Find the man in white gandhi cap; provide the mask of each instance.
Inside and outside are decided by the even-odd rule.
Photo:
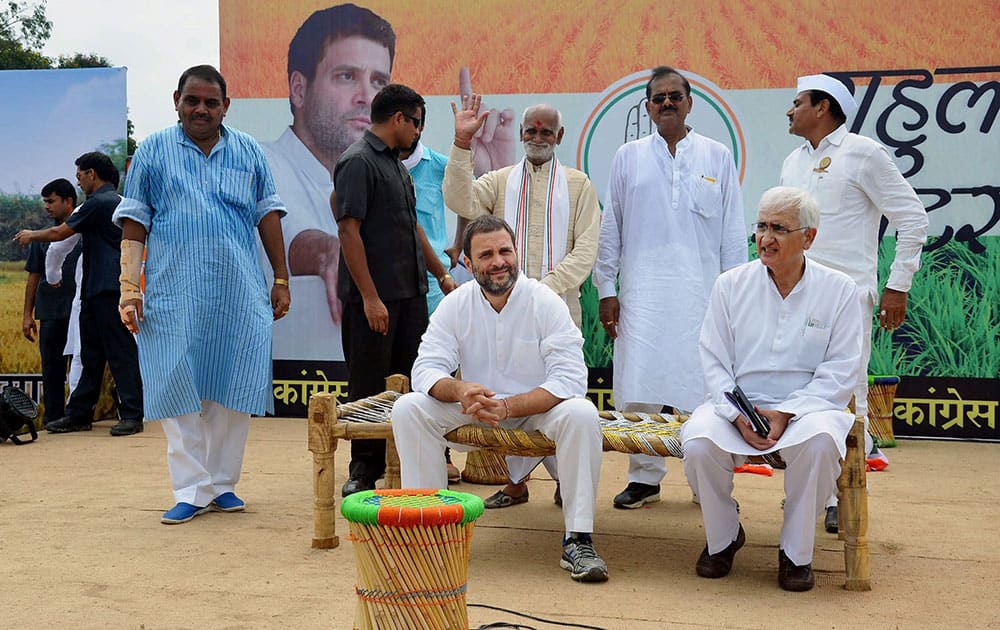
[[[850,275],[857,285],[863,320],[863,345],[858,383],[855,392],[856,411],[867,419],[867,369],[871,348],[873,312],[877,291],[878,233],[882,215],[897,229],[895,254],[888,280],[879,300],[877,319],[883,330],[894,331],[904,322],[908,295],[914,273],[920,268],[920,256],[928,228],[927,214],[921,202],[884,147],[872,139],[849,132],[847,121],[853,122],[858,106],[848,86],[828,73],[798,77],[795,99],[787,113],[790,133],[804,138],[805,142],[789,154],[783,163],[779,184],[807,190],[818,201],[823,227],[808,252],[809,258]],[[836,496],[828,500],[825,526],[828,532],[837,532]]]

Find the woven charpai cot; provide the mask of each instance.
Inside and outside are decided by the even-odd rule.
[[[354,627],[363,630],[388,629],[417,629],[444,630],[468,628],[466,605],[467,572],[474,522],[484,511],[483,501],[474,495],[446,490],[389,489],[360,492],[345,498],[340,511],[349,522],[357,567],[356,592],[359,598]]]
[[[603,437],[603,450],[634,454],[682,457],[680,433],[683,417],[660,414],[611,412],[606,411],[599,414]],[[540,432],[500,428],[476,423],[459,427],[445,436],[451,442],[477,447],[503,449],[504,455],[541,456],[555,454],[555,443]],[[336,407],[338,420],[349,422],[388,422],[393,402],[402,394],[387,391],[371,397]]]
[[[900,381],[899,376],[869,376],[868,407],[870,420],[869,424],[870,432],[875,439],[878,446],[882,448],[895,447],[896,443],[893,427],[893,405],[897,387]]]

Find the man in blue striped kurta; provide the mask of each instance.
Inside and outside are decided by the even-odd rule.
[[[145,419],[162,421],[168,444],[168,462],[176,505],[163,515],[162,523],[183,523],[206,511],[241,511],[245,504],[234,492],[239,476],[251,415],[271,411],[271,322],[287,313],[290,300],[280,221],[284,211],[262,151],[251,137],[221,124],[229,104],[224,78],[212,66],[196,66],[183,73],[173,97],[181,124],[153,134],[142,143],[134,157],[126,180],[125,197],[113,217],[123,228],[121,318],[137,336],[142,377],[146,386]],[[269,297],[256,249],[255,225],[276,278]],[[144,249],[146,253],[145,296],[140,292],[139,282]]]

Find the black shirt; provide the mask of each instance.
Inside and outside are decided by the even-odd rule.
[[[425,262],[417,230],[417,219],[414,186],[409,173],[398,158],[398,151],[390,148],[371,131],[366,131],[363,137],[344,151],[336,165],[334,173],[334,185],[336,193],[336,220],[351,217],[361,220],[360,234],[364,245],[369,270],[381,301],[393,301],[425,295],[428,289]],[[339,266],[338,296],[345,302],[362,302],[362,297],[341,255]]]
[[[46,320],[69,319],[76,288],[75,275],[77,262],[81,251],[82,246],[79,242],[64,260],[62,267],[62,281],[59,287],[52,286],[45,279],[45,261],[49,243],[32,242],[29,247],[25,270],[31,273],[37,273],[42,276],[36,290],[34,313],[34,317],[39,320]]]
[[[106,184],[91,194],[81,207],[67,218],[66,225],[82,235],[83,247],[83,270],[81,298],[87,299],[106,291],[119,292],[121,229],[112,222],[111,217],[121,199],[111,184]]]

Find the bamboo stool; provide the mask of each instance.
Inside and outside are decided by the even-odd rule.
[[[313,456],[314,480],[314,523],[313,548],[335,548],[340,543],[335,531],[334,456],[338,439],[386,439],[386,464],[385,487],[399,489],[399,462],[388,417],[393,401],[410,390],[408,378],[395,374],[386,379],[388,391],[366,399],[338,406],[334,394],[318,393],[310,397],[308,443]],[[840,537],[845,543],[846,589],[851,590],[871,590],[867,528],[868,521],[863,419],[855,414],[855,423],[847,439],[847,452],[838,483],[840,502]],[[604,451],[683,458],[679,430],[686,417],[641,413],[600,412]],[[499,428],[476,424],[459,426],[444,437],[450,442],[481,448],[495,449],[504,455],[542,456],[555,454],[555,443],[539,432]]]
[[[478,496],[446,490],[385,489],[355,493],[342,502],[342,514],[349,521],[357,571],[356,593],[358,597],[354,627],[359,630],[405,630],[423,628],[447,630],[468,628],[466,597],[468,566],[474,523],[484,510],[484,503]]]

